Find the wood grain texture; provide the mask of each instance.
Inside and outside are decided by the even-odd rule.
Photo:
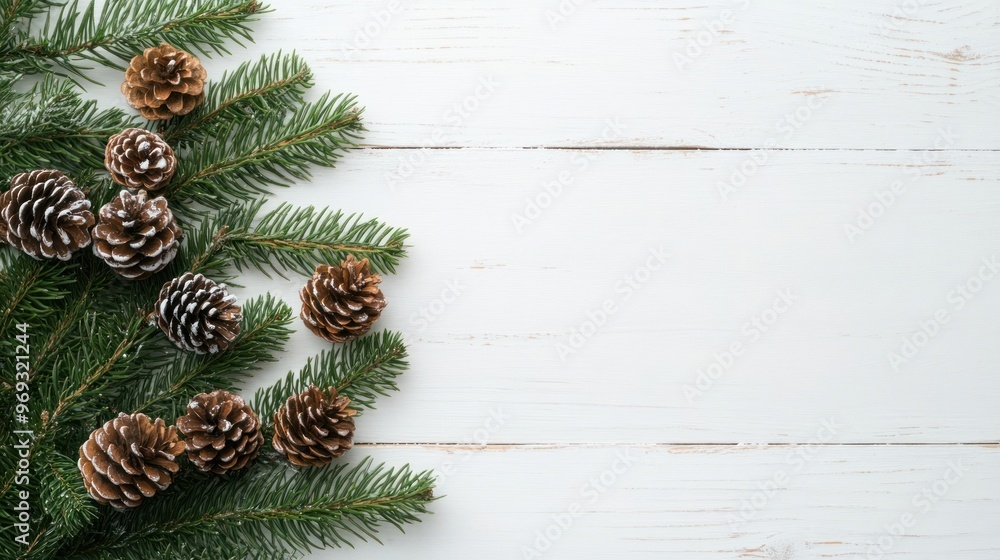
[[[997,318],[1000,314],[1000,278],[977,280],[983,264],[996,256],[1000,222],[996,156],[987,152],[779,152],[724,202],[718,187],[753,154],[742,152],[515,150],[451,150],[434,152],[406,183],[391,187],[382,178],[408,151],[368,150],[352,154],[313,185],[282,192],[280,198],[297,204],[320,203],[366,212],[412,229],[411,256],[383,285],[389,304],[378,327],[403,331],[411,349],[413,367],[402,382],[402,395],[384,401],[381,412],[364,419],[361,439],[370,442],[458,442],[470,440],[496,409],[510,417],[487,441],[494,443],[581,443],[604,442],[681,443],[798,442],[807,437],[819,417],[835,416],[843,425],[836,442],[991,442],[999,439]],[[318,338],[299,332],[287,359],[256,382],[267,383],[323,347]],[[943,309],[949,319],[897,370],[887,356],[915,337]],[[267,289],[296,304],[301,280],[258,282],[247,278],[251,291]],[[543,194],[553,199],[520,233],[512,220]],[[843,229],[880,205],[887,201],[884,212],[852,239]],[[598,322],[608,300],[616,309],[577,349],[572,334]],[[572,180],[553,198],[544,187],[562,174]],[[667,256],[660,270],[642,272],[661,248]],[[971,282],[978,291],[966,299],[955,290]],[[778,293],[789,291],[794,300],[785,312]],[[725,357],[735,342],[743,345],[743,355]],[[686,386],[702,392],[688,401]]]
[[[351,550],[328,551],[315,557],[348,560],[472,558],[509,559],[550,558],[582,560],[679,558],[697,560],[808,560],[826,558],[917,560],[941,559],[992,560],[1000,556],[1000,538],[994,529],[1000,518],[995,488],[1000,484],[1000,456],[994,447],[954,446],[908,446],[632,447],[625,446],[547,447],[498,447],[482,450],[453,447],[406,447],[370,450],[377,459],[393,463],[406,461],[442,472],[441,492],[448,495],[432,506],[436,513],[403,535],[386,531],[383,546],[368,543]]]
[[[955,149],[1000,148],[995,116],[1000,104],[1000,5],[990,0],[957,3],[907,0],[788,2],[780,0],[731,0],[662,2],[657,0],[562,0],[505,2],[432,0],[364,0],[358,1],[298,0],[284,3],[261,23],[257,38],[259,50],[296,49],[310,59],[321,85],[357,93],[368,108],[369,144],[384,146],[610,146],[748,148],[758,147],[931,149],[936,129],[952,129]],[[607,119],[620,123],[620,131],[606,132]]]

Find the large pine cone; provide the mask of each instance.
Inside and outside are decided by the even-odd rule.
[[[166,426],[162,419],[153,420],[141,413],[130,414],[120,413],[118,417],[108,422],[93,432],[80,449],[78,463],[87,491],[93,499],[120,509],[136,507],[144,500],[165,489],[172,483],[172,474],[178,473],[179,467],[175,457],[185,450],[185,443],[180,441],[175,428]]]
[[[300,291],[300,297],[303,303],[300,314],[301,319],[312,332],[330,342],[345,342],[365,334],[379,317],[387,302],[378,285],[381,281],[381,276],[371,273],[368,258],[359,262],[349,254],[340,266],[319,265],[311,278]]]
[[[38,170],[17,175],[12,179],[12,188],[0,195],[0,233],[6,242],[36,259],[50,259],[69,260],[74,252],[86,247],[91,243],[90,228],[95,224],[95,218],[90,209],[90,202],[68,177],[56,170]]]
[[[128,279],[144,279],[164,269],[176,256],[182,231],[175,221],[166,199],[162,197],[147,199],[146,191],[140,191],[136,196],[124,190],[118,196],[99,210],[100,221],[93,233],[94,241],[93,252],[108,264],[118,274]]]
[[[162,43],[159,47],[151,47],[132,59],[126,73],[121,89],[130,106],[138,110],[142,116],[150,120],[162,120],[177,116],[188,114],[204,100],[205,94],[204,89],[207,73],[198,58],[191,54]]]
[[[188,405],[187,414],[177,419],[177,427],[186,438],[187,454],[190,461],[202,471],[220,474],[243,468],[257,456],[264,439],[258,416],[245,402],[243,398],[223,390],[217,390],[210,393],[200,393]]]
[[[129,128],[118,134],[111,137],[106,147],[105,156],[105,166],[115,182],[131,189],[145,189],[151,191],[159,190],[166,186],[176,171],[177,160],[173,150],[159,135],[140,128]]]
[[[240,332],[241,307],[235,303],[236,297],[229,294],[226,286],[215,282],[202,275],[189,272],[164,284],[156,304],[156,323],[174,344],[187,351],[199,353],[217,353],[227,350]]]
[[[274,416],[274,432],[272,443],[274,449],[294,465],[302,467],[324,465],[347,452],[352,447],[355,428],[354,416],[357,412],[349,407],[350,399],[339,395],[335,388],[331,387],[325,392],[314,385],[301,393],[290,396]]]

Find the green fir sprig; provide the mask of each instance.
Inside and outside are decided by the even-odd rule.
[[[202,55],[226,54],[232,45],[252,39],[252,22],[269,9],[256,0],[165,0],[148,4],[127,0],[0,0],[0,193],[14,174],[45,167],[65,171],[87,193],[95,211],[121,190],[103,171],[103,153],[108,137],[130,126],[153,127],[175,147],[181,168],[164,193],[186,233],[179,256],[169,267],[146,281],[127,283],[86,250],[68,262],[39,262],[0,245],[0,409],[13,410],[18,390],[15,361],[22,326],[32,359],[23,373],[28,379],[31,413],[22,423],[8,412],[0,415],[0,557],[29,559],[292,558],[317,547],[350,545],[377,538],[379,529],[418,521],[434,498],[432,473],[375,465],[356,450],[327,468],[296,470],[267,448],[250,467],[222,478],[200,473],[185,462],[172,487],[136,509],[120,513],[89,498],[76,463],[78,449],[92,431],[119,412],[144,412],[172,423],[195,393],[217,389],[240,391],[252,373],[278,359],[292,331],[294,313],[287,303],[267,294],[243,302],[243,333],[227,353],[205,356],[185,354],[171,344],[152,321],[153,304],[163,283],[185,272],[201,272],[218,281],[235,281],[246,268],[304,280],[318,264],[334,264],[350,254],[369,259],[375,271],[391,274],[406,255],[407,231],[361,215],[320,208],[268,204],[267,194],[310,177],[313,166],[331,167],[361,139],[363,110],[349,94],[306,95],[316,80],[303,58],[294,53],[269,54],[210,80],[204,103],[188,115],[153,125],[118,109],[102,109],[83,95],[77,83],[90,83],[91,65],[120,68],[145,48],[165,42]],[[396,380],[407,368],[407,353],[401,334],[383,331],[328,350],[251,399],[267,432],[273,414],[287,396],[312,384],[337,387],[359,409],[374,409],[376,399],[397,390]],[[30,491],[32,508],[30,541],[23,545],[13,539],[21,490]],[[21,484],[14,430],[30,430],[31,477]]]

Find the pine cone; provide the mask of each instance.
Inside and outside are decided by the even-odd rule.
[[[257,456],[264,439],[256,413],[247,405],[242,397],[223,390],[217,390],[210,393],[200,393],[188,405],[187,414],[177,419],[178,430],[186,437],[188,459],[202,471],[220,474],[243,468]]]
[[[191,54],[163,43],[159,47],[151,47],[132,59],[126,73],[121,89],[129,105],[138,110],[142,116],[150,120],[162,120],[187,114],[204,101],[205,94],[204,89],[207,72],[198,58]]]
[[[144,279],[164,269],[176,256],[182,231],[175,221],[165,198],[159,197],[148,199],[145,191],[140,191],[136,196],[124,190],[118,196],[99,210],[100,223],[93,229],[94,253],[108,264],[117,273],[125,278],[137,280]]]
[[[91,244],[90,228],[95,224],[95,217],[90,211],[90,202],[68,177],[56,170],[38,170],[17,175],[12,179],[12,188],[0,195],[0,233],[7,243],[36,259],[50,259],[69,260],[74,252]]]
[[[303,302],[300,317],[312,332],[330,342],[345,342],[365,334],[379,317],[386,304],[385,298],[378,285],[381,281],[381,276],[370,272],[368,259],[357,262],[353,255],[349,255],[339,266],[319,265],[311,278],[300,291],[300,297]]]
[[[131,189],[145,189],[151,191],[156,191],[166,186],[175,173],[177,162],[173,149],[159,135],[139,128],[130,128],[110,138],[105,150],[105,166],[115,182]]]
[[[302,467],[324,465],[347,452],[352,447],[355,427],[354,416],[357,412],[349,407],[351,400],[344,396],[339,396],[335,388],[331,387],[325,392],[315,386],[311,386],[302,393],[290,396],[274,416],[274,432],[272,443],[274,449],[294,465]]]
[[[82,474],[86,489],[93,499],[120,509],[135,507],[141,504],[143,499],[151,497],[171,485],[172,477],[180,469],[175,457],[184,451],[185,445],[179,439],[175,428],[166,426],[162,419],[153,420],[141,413],[130,414],[120,413],[118,417],[109,421],[93,432],[79,450],[78,467]]]
[[[240,332],[241,307],[235,303],[236,297],[228,294],[225,284],[218,284],[202,275],[189,272],[164,284],[156,304],[156,320],[159,327],[175,345],[190,352],[215,354],[227,350]]]

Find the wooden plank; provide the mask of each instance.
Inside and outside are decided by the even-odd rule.
[[[256,46],[239,57],[294,47],[312,61],[321,87],[360,94],[371,130],[365,141],[379,146],[654,146],[932,149],[939,130],[950,130],[955,142],[943,146],[964,149],[1000,148],[995,116],[1000,100],[1000,4],[987,0],[953,4],[891,0],[825,0],[803,4],[771,0],[729,0],[661,2],[654,0],[553,0],[546,2],[454,2],[447,0],[294,0],[262,20]],[[213,60],[209,67],[214,76],[238,60]]]
[[[337,170],[321,173],[315,184],[281,192],[280,199],[299,204],[316,203],[374,215],[412,229],[412,256],[383,285],[390,303],[378,327],[403,331],[411,347],[412,369],[402,381],[402,394],[382,402],[380,411],[364,417],[359,438],[369,442],[459,442],[483,439],[491,443],[614,442],[671,443],[799,442],[809,437],[817,418],[834,417],[842,426],[834,442],[993,442],[999,437],[998,390],[1000,283],[982,262],[992,262],[1000,229],[996,157],[988,152],[776,152],[724,201],[718,186],[763,153],[716,151],[447,150],[430,152],[403,183],[389,185],[384,176],[413,150],[367,150],[350,155]],[[255,380],[255,386],[268,383],[325,346],[301,328],[283,361]],[[248,276],[246,294],[268,289],[294,304],[303,278],[275,282]],[[545,206],[519,230],[512,217],[526,213],[526,200]],[[505,415],[504,425],[483,433],[492,416]],[[668,256],[661,267],[654,256],[662,247]],[[794,301],[789,307],[778,294],[790,291]],[[605,321],[600,318],[608,301],[614,308]],[[847,235],[844,224],[853,224],[861,234]],[[565,184],[561,192],[550,184],[561,176]],[[574,330],[587,335],[576,349]],[[909,359],[906,340],[919,347]],[[869,224],[859,213],[880,215]],[[904,360],[894,369],[890,352]],[[741,355],[726,357],[740,343]]]
[[[596,446],[567,448],[498,447],[476,453],[461,447],[405,447],[352,450],[355,460],[368,452],[392,465],[409,461],[419,468],[433,468],[442,475],[439,491],[447,497],[431,505],[434,513],[421,524],[407,527],[407,534],[383,533],[385,547],[370,543],[351,549],[315,553],[312,558],[380,560],[404,556],[415,560],[449,558],[563,558],[603,560],[609,558],[719,560],[737,559],[798,560],[829,558],[916,560],[992,560],[1000,556],[1000,537],[995,530],[1000,508],[1000,456],[995,449],[975,446],[659,447]]]

